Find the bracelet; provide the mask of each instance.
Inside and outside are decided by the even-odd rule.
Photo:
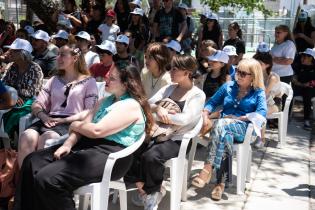
[[[38,118],[40,117],[38,115],[42,112],[43,112],[45,111],[41,110],[39,111],[34,115]]]

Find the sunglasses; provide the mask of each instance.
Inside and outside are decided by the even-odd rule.
[[[72,86],[72,84],[66,86],[66,90],[65,90],[64,94],[66,98],[65,100],[61,105],[61,107],[65,108],[67,106],[67,102],[70,90]]]
[[[237,69],[236,72],[236,74],[240,76],[241,78],[245,78],[247,75],[251,75],[253,74],[243,71]]]

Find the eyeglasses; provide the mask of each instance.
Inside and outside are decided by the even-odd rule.
[[[70,90],[72,86],[72,84],[70,84],[66,86],[66,90],[65,90],[64,94],[66,98],[65,100],[61,105],[61,107],[65,108],[67,106],[67,102]]]
[[[245,78],[247,75],[251,75],[253,74],[243,71],[237,69],[236,72],[241,78]]]

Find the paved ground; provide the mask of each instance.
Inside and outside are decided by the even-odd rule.
[[[196,189],[190,186],[188,192],[188,202],[182,202],[182,210],[202,209],[221,210],[290,210],[315,210],[315,154],[315,146],[310,144],[315,141],[315,129],[314,127],[312,137],[310,131],[305,131],[302,127],[301,117],[297,114],[294,119],[289,123],[287,139],[287,145],[283,148],[277,148],[277,131],[271,131],[267,132],[267,136],[268,141],[263,149],[253,151],[252,173],[251,182],[247,184],[245,195],[241,196],[235,194],[235,184],[226,190],[222,200],[218,202],[210,200],[210,194],[213,184],[210,184],[203,189]],[[201,147],[197,151],[193,167],[193,172],[198,172],[198,169],[202,168],[202,158],[206,149]],[[169,201],[170,195],[169,191],[159,206],[159,210],[169,210]],[[135,207],[129,200],[128,205],[128,210],[139,210],[144,208]],[[119,210],[119,203],[110,205],[109,209]],[[168,183],[166,180],[165,184],[167,187]],[[130,192],[127,197],[130,199]]]

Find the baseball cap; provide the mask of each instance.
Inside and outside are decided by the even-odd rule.
[[[137,7],[141,7],[141,3],[142,5],[141,0],[134,0],[131,2],[129,2],[129,4],[133,4],[139,6]]]
[[[305,51],[300,53],[301,54],[305,54],[309,55],[313,57],[314,60],[315,58],[315,49],[307,48]]]
[[[28,35],[30,35],[34,34],[34,28],[32,26],[28,25],[23,28],[28,32]]]
[[[116,40],[116,42],[124,43],[128,45],[129,45],[129,38],[125,35],[119,35]]]
[[[65,26],[67,29],[72,29],[73,27],[70,20],[69,19],[65,17],[66,16],[61,14],[57,16],[59,17],[58,18],[57,25]]]
[[[143,16],[144,15],[144,11],[140,8],[135,8],[131,13],[130,11],[131,14]]]
[[[62,30],[59,30],[57,34],[53,35],[52,38],[58,38],[68,40],[69,36],[69,35],[66,31]]]
[[[220,50],[218,50],[212,55],[207,57],[209,61],[216,61],[221,62],[227,64],[229,60],[229,56],[224,52]]]
[[[77,37],[87,40],[88,41],[92,40],[91,39],[89,33],[88,33],[85,31],[81,31],[79,32],[74,36]]]
[[[218,22],[218,17],[215,13],[209,12],[205,15],[206,17],[206,19],[213,20],[217,20]]]
[[[262,53],[266,53],[270,51],[268,44],[264,42],[260,42],[257,47],[257,51]]]
[[[113,42],[106,40],[104,40],[100,45],[96,45],[96,47],[100,49],[106,51],[104,50],[111,52],[113,55],[117,53],[115,44]]]
[[[32,33],[32,37],[35,39],[42,40],[46,42],[49,42],[50,38],[47,32],[46,32],[42,30],[37,30],[33,35]]]
[[[237,56],[236,49],[234,46],[230,45],[226,45],[222,50],[224,52],[229,56]]]
[[[308,16],[308,12],[307,12],[303,10],[302,9],[298,17],[298,20],[304,22],[307,20]]]
[[[10,45],[3,46],[5,47],[3,48],[7,48],[15,50],[24,50],[30,53],[32,53],[33,49],[32,46],[29,41],[22,39],[19,38],[15,39],[13,43]]]
[[[110,9],[106,12],[106,16],[111,17],[115,17],[116,15],[117,14],[113,11],[115,10]]]
[[[203,16],[206,17],[207,16],[207,12],[205,11],[203,11],[203,12],[199,14],[199,16]]]
[[[166,47],[170,48],[179,53],[181,52],[181,46],[178,41],[172,40],[166,44]]]
[[[178,8],[182,8],[183,9],[188,10],[188,6],[184,3],[180,3],[178,6]]]

